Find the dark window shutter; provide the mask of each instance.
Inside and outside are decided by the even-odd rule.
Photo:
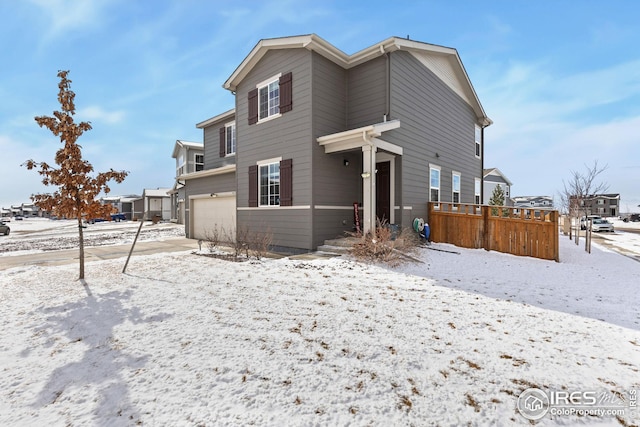
[[[290,72],[281,76],[279,80],[279,92],[280,102],[279,109],[280,113],[284,113],[292,110],[292,73]]]
[[[248,173],[249,179],[249,207],[258,207],[258,165],[253,165],[249,167]]]
[[[292,206],[292,159],[285,159],[280,162],[280,206]]]
[[[220,137],[219,148],[219,157],[225,157],[226,155],[226,129],[224,126],[220,128],[219,133]]]
[[[248,94],[248,124],[251,125],[257,123],[258,119],[258,88],[251,90]]]

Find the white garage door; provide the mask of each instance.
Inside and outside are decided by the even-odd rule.
[[[207,235],[211,235],[216,228],[218,231],[225,230],[226,234],[235,237],[236,219],[236,198],[234,194],[230,196],[196,199],[192,199],[190,208],[192,215],[192,220],[190,226],[191,231],[190,236],[195,239],[207,240]],[[220,236],[225,236],[224,231]]]

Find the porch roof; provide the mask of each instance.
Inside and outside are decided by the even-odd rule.
[[[357,149],[366,146],[373,146],[379,149],[390,152],[397,155],[403,155],[403,148],[383,140],[379,139],[383,132],[399,128],[400,126],[400,121],[396,119],[336,133],[323,136],[317,138],[318,143],[325,148],[325,153],[332,153]]]

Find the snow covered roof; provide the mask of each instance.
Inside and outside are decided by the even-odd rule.
[[[171,191],[171,188],[158,188],[156,189],[145,189],[144,192],[144,196],[147,197],[169,197],[167,192]]]

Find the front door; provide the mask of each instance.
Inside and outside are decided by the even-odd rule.
[[[376,163],[376,167],[377,171],[376,176],[376,216],[380,222],[390,222],[390,205],[391,207],[390,192],[391,177],[390,170],[390,161]]]

